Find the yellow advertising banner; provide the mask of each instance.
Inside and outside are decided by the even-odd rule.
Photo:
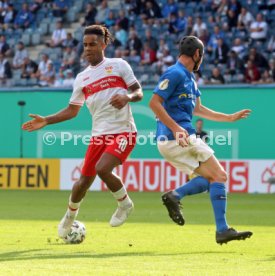
[[[60,159],[0,159],[0,189],[8,189],[45,190],[60,190]]]

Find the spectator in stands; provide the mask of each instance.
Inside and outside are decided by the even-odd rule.
[[[156,53],[153,49],[152,50],[147,42],[146,44],[145,42],[144,47],[141,53],[141,65],[152,65],[156,60]]]
[[[62,43],[66,40],[67,36],[66,30],[63,28],[61,20],[56,22],[56,27],[52,34],[51,40],[50,43],[50,47],[62,47]]]
[[[271,59],[270,61],[269,59],[269,73],[272,77],[275,83],[275,59]]]
[[[229,56],[227,60],[227,71],[226,69],[227,74],[234,75],[238,73],[238,72],[242,74],[244,73],[244,63],[242,59],[240,59],[235,51],[231,50],[229,53]]]
[[[7,11],[8,7],[8,2],[7,0],[4,0],[0,1],[0,24],[3,24],[4,20],[4,17]]]
[[[101,5],[97,7],[97,13],[95,19],[95,20],[97,24],[101,24],[105,22],[107,20],[109,12],[108,4],[107,0],[103,0],[101,3]]]
[[[9,85],[9,79],[13,78],[12,77],[12,72],[10,64],[7,58],[1,53],[0,54],[0,83],[3,85]]]
[[[171,13],[170,17],[169,18],[169,27],[168,29],[170,33],[174,33],[177,34],[184,31],[186,27],[186,21],[183,10],[182,12],[181,10],[179,13],[180,16],[178,16],[174,13]]]
[[[162,37],[159,41],[159,46],[157,52],[157,57],[158,61],[162,56],[163,58],[164,52],[165,50],[169,50],[168,45],[167,45],[165,40]]]
[[[254,20],[254,19],[251,13],[244,7],[242,7],[241,12],[238,17],[238,21],[237,28],[240,30],[248,30],[251,24]]]
[[[34,19],[34,18],[33,14],[29,11],[28,5],[27,3],[23,3],[22,6],[22,8],[18,13],[15,18],[14,25],[14,26],[16,29],[19,28],[25,29],[30,27]]]
[[[212,74],[209,79],[206,83],[209,84],[224,84],[225,82],[225,81],[221,73],[219,68],[217,67],[216,67],[212,69]]]
[[[131,62],[138,64],[140,63],[141,59],[140,54],[139,56],[136,50],[131,50],[130,54],[128,58],[128,61]]]
[[[61,69],[60,68],[59,72],[55,78],[54,84],[53,85],[54,87],[65,88],[72,88],[74,82],[74,78],[73,71],[69,69],[68,69],[64,71]]]
[[[205,84],[205,83],[204,79],[203,79],[200,71],[198,71],[194,73],[195,75],[196,82],[198,86],[201,86]]]
[[[135,50],[138,54],[139,55],[141,54],[142,44],[141,40],[140,39],[137,35],[136,31],[132,30],[134,31],[130,31],[129,36],[129,38],[126,44],[126,51],[125,55],[129,55],[132,50]]]
[[[274,55],[275,58],[275,35],[272,35],[268,41],[267,48],[267,52],[268,52]]]
[[[166,4],[163,6],[162,11],[162,15],[164,18],[168,18],[171,14],[173,14],[177,15],[178,11],[178,7],[177,2],[176,4],[174,0],[168,0]]]
[[[104,23],[105,26],[109,28],[115,25],[116,23],[115,13],[111,10],[110,11],[107,18]]]
[[[9,45],[6,41],[6,37],[4,35],[0,35],[0,51],[3,55],[8,56],[10,56],[11,52],[10,46]]]
[[[38,69],[36,73],[36,78],[38,78],[39,79],[41,75],[44,75],[47,70],[49,63],[52,63],[52,61],[50,60],[48,55],[46,54],[42,54],[41,57],[41,61],[39,62]]]
[[[3,29],[7,29],[13,27],[16,15],[16,12],[14,8],[13,4],[9,3],[8,7],[6,11],[3,16],[3,21],[1,21],[1,26]]]
[[[57,75],[56,73],[55,80],[53,86],[56,87],[63,87],[63,83],[65,78],[64,71],[62,67],[61,66]]]
[[[219,16],[223,19],[225,19],[227,15],[229,9],[229,5],[228,0],[222,0],[218,7],[217,12],[216,12],[218,16]]]
[[[67,46],[64,51],[62,60],[61,67],[66,70],[69,69],[75,70],[78,64],[77,63],[77,57],[76,53],[71,46]]]
[[[230,0],[229,6],[229,10],[235,11],[234,12],[238,17],[238,14],[240,14],[242,6],[240,2],[237,0]]]
[[[268,64],[267,59],[260,53],[259,53],[255,47],[253,47],[249,49],[249,54],[244,57],[244,61],[247,62],[249,59],[252,60],[256,67],[259,68],[267,69],[269,67]]]
[[[94,4],[90,3],[89,2],[86,6],[85,12],[86,11],[84,19],[84,23],[83,21],[82,26],[87,26],[95,24],[95,18],[97,14],[97,10]]]
[[[25,78],[27,79],[31,78],[35,78],[37,73],[38,67],[38,65],[32,60],[28,57],[25,57],[23,63],[22,67],[21,78]]]
[[[226,64],[227,58],[228,53],[229,49],[227,45],[222,38],[218,38],[217,43],[217,47],[215,51],[215,56],[214,63],[218,65],[219,64]]]
[[[196,122],[196,137],[202,139],[206,144],[207,142],[209,137],[208,136],[207,132],[203,130],[203,126],[204,122],[202,119],[197,119]]]
[[[227,23],[229,30],[233,30],[231,29],[237,27],[238,19],[238,14],[236,14],[236,13],[233,9],[229,9],[227,15]]]
[[[40,10],[44,1],[45,0],[33,0],[35,1],[31,4],[30,9],[30,11],[34,14],[39,10]]]
[[[152,1],[146,1],[145,4],[145,9],[143,14],[141,14],[141,17],[144,18],[149,19],[150,22],[154,22],[151,20],[155,18],[160,18],[161,16],[161,12],[159,7],[157,3],[158,2]]]
[[[155,37],[153,37],[151,31],[147,29],[145,32],[145,37],[144,42],[149,44],[149,46],[152,50],[157,51],[158,47],[158,43]]]
[[[207,51],[211,54],[217,47],[218,43],[218,38],[220,38],[224,39],[224,33],[221,31],[219,26],[217,24],[214,28],[214,32],[210,37],[207,47]]]
[[[82,71],[89,66],[89,64],[84,54],[84,52],[83,52],[80,57],[80,71]]]
[[[202,44],[207,45],[209,40],[208,30],[207,32],[207,30],[203,30],[200,36],[199,35],[199,39],[204,43]]]
[[[167,49],[163,51],[163,56],[159,56],[158,61],[157,60],[155,67],[156,65],[156,69],[159,75],[166,71],[168,67],[172,65],[174,63],[174,59],[172,55],[170,53],[168,49]]]
[[[270,74],[269,70],[266,69],[266,71],[265,69],[261,75],[260,79],[257,81],[251,82],[254,84],[269,84],[274,82],[274,80],[272,74]]]
[[[260,74],[259,70],[256,66],[251,60],[248,60],[246,65],[245,76],[245,80],[247,83],[251,83],[259,80],[260,78]]]
[[[24,59],[29,56],[28,52],[25,48],[25,46],[23,42],[21,40],[17,45],[17,49],[15,53],[15,55],[13,59],[13,69],[18,69],[22,68],[23,62],[24,64]]]
[[[63,82],[63,87],[67,87],[72,88],[74,83],[74,75],[72,70],[69,69],[65,71],[64,74],[65,74],[65,78]]]
[[[202,21],[202,17],[200,16],[199,15],[196,19],[196,22],[193,27],[192,31],[192,35],[199,37],[203,34],[203,31],[207,31],[207,27],[205,23]]]
[[[230,49],[233,51],[241,58],[244,56],[245,52],[245,47],[242,40],[240,38],[236,38],[233,43],[233,47]]]
[[[216,25],[217,24],[214,16],[212,15],[211,14],[208,18],[208,20],[207,25],[210,31],[212,31]]]
[[[119,24],[116,24],[114,29],[115,31],[115,36],[114,34],[115,39],[114,43],[115,47],[123,46],[121,47],[125,48],[127,44],[128,36],[127,32],[123,29],[121,27]]]
[[[187,21],[185,29],[185,35],[187,36],[192,34],[193,26],[193,18],[192,16],[188,16],[187,19]]]
[[[268,26],[266,22],[263,19],[263,15],[260,13],[258,13],[256,17],[256,21],[252,22],[250,26],[250,37],[251,37],[253,41],[259,41],[263,42],[266,41],[267,37]]]
[[[42,73],[40,74],[39,81],[39,85],[42,86],[52,86],[54,84],[55,78],[55,72],[54,67],[52,62],[48,62],[46,70]]]
[[[129,25],[129,19],[126,17],[125,12],[122,8],[119,12],[119,16],[117,20],[116,19],[116,24],[119,24],[123,30],[124,29],[126,31],[128,31]]]
[[[62,43],[62,47],[67,48],[65,47],[70,47],[75,48],[78,44],[79,43],[78,40],[73,37],[72,33],[68,32],[70,33],[67,33],[67,37],[66,38]]]
[[[53,5],[53,15],[56,17],[64,17],[67,12],[69,8],[69,0],[54,0]]]

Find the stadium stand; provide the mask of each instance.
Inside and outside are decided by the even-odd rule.
[[[96,23],[104,24],[109,27],[114,37],[114,42],[107,49],[106,53],[108,57],[121,57],[127,60],[132,66],[141,83],[145,85],[155,85],[161,73],[177,59],[177,43],[183,35],[197,35],[205,44],[206,48],[204,60],[201,71],[196,75],[200,84],[235,83],[248,83],[252,84],[263,83],[275,83],[275,0],[260,1],[256,0],[218,0],[184,1],[167,0],[156,1],[152,0],[98,1],[76,0],[16,0],[12,1],[2,0],[0,4],[1,13],[0,18],[0,49],[1,53],[0,64],[0,77],[2,86],[57,86],[71,85],[71,80],[80,70],[84,69],[87,64],[83,56],[82,35],[85,26]]]

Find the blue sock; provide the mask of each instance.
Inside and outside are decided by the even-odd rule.
[[[216,182],[217,183],[214,183],[210,184],[210,196],[215,217],[217,231],[220,232],[224,231],[228,229],[228,226],[226,220],[226,189],[224,184]]]
[[[174,193],[175,195],[179,200],[183,198],[184,196],[197,194],[208,190],[209,188],[209,184],[208,180],[200,176],[199,176],[195,178],[194,178],[185,184],[174,190]]]

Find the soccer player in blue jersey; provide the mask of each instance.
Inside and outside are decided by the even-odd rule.
[[[226,114],[214,111],[202,105],[201,100],[201,94],[196,84],[193,72],[198,71],[203,59],[204,49],[204,45],[197,37],[191,36],[184,36],[179,43],[179,57],[177,63],[167,69],[161,77],[150,102],[150,107],[156,115],[158,119],[157,124],[157,131],[158,149],[162,156],[176,168],[185,173],[189,174],[194,172],[197,176],[182,186],[172,191],[165,193],[162,197],[163,204],[165,205],[172,220],[179,225],[184,225],[185,221],[182,214],[180,201],[183,197],[209,191],[214,212],[216,224],[216,242],[220,244],[235,240],[246,239],[252,235],[251,231],[239,232],[228,226],[226,219],[226,200],[227,202],[225,183],[227,180],[227,175],[220,163],[215,157],[212,149],[205,143],[201,139],[196,137],[195,130],[192,125],[192,118],[193,114],[209,120],[224,122],[233,122],[245,118],[250,114],[251,110],[247,109],[231,114]]]

